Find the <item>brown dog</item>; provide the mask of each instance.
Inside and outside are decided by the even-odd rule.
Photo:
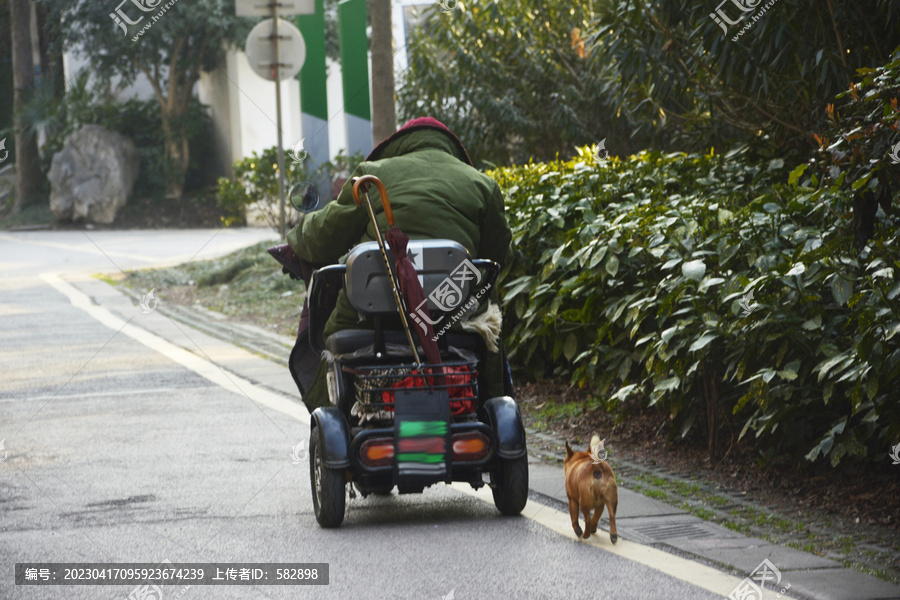
[[[609,464],[600,457],[604,455],[603,442],[594,434],[588,452],[574,452],[566,441],[566,456],[564,464],[565,483],[573,529],[577,535],[587,539],[596,530],[605,505],[609,513],[610,531],[610,540],[615,544],[618,538],[616,529],[615,518],[617,507],[617,486],[614,474]],[[578,521],[579,507],[583,514],[585,522],[585,530],[583,533]]]

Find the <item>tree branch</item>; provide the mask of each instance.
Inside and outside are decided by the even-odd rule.
[[[850,76],[851,71],[846,61],[846,58],[840,34],[838,30],[834,15],[832,4],[832,0],[826,0],[829,11],[833,29],[837,42],[839,53],[844,69],[845,75],[847,78],[848,87],[853,84]]]
[[[650,20],[660,32],[667,36],[672,44],[689,56],[702,68],[712,76],[714,83],[718,77],[711,67],[690,50],[685,47],[670,30],[661,23],[642,1],[639,2]],[[789,123],[777,117],[759,105],[751,98],[732,88],[731,91],[741,97],[755,110],[763,116],[779,124],[789,130],[799,133],[810,140],[814,140],[812,134],[800,127]],[[680,57],[676,60],[689,78],[695,81],[706,91],[712,95],[712,91],[706,82],[694,75]],[[739,122],[733,123],[746,130],[746,127]]]
[[[873,30],[870,22],[864,12],[860,11],[859,7],[856,3],[852,3],[851,5],[857,13],[860,18],[863,22],[867,30],[872,41],[872,44],[877,53],[880,65],[887,62],[881,50],[878,39]]]
[[[159,82],[157,65],[154,65],[154,72],[152,76],[146,65],[135,57],[132,61],[135,66],[142,72],[151,85],[161,107],[165,107],[165,98],[163,94],[161,86]]]

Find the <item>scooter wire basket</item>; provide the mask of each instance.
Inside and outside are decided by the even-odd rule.
[[[445,362],[438,365],[423,365],[423,373],[414,365],[356,367],[352,371],[356,397],[354,412],[361,415],[379,415],[383,418],[392,418],[394,399],[394,393],[399,390],[447,390],[450,401],[451,414],[457,416],[475,413],[478,394],[477,381],[478,377],[477,362],[460,362]]]

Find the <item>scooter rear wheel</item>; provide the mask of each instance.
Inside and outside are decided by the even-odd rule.
[[[495,505],[502,514],[508,516],[514,516],[520,514],[527,502],[528,492],[528,469],[527,454],[517,459],[497,459],[490,470],[493,496]]]
[[[324,452],[325,443],[321,429],[315,428],[310,437],[310,477],[314,510],[316,519],[320,526],[327,528],[338,527],[344,519],[346,498],[345,493],[346,478],[343,470],[333,469],[326,467]]]

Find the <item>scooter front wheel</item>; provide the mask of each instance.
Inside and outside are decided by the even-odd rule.
[[[344,519],[346,498],[345,493],[346,478],[343,470],[331,469],[326,466],[324,452],[325,442],[321,428],[315,428],[310,437],[310,477],[314,510],[316,519],[320,526],[328,528],[338,527]]]

